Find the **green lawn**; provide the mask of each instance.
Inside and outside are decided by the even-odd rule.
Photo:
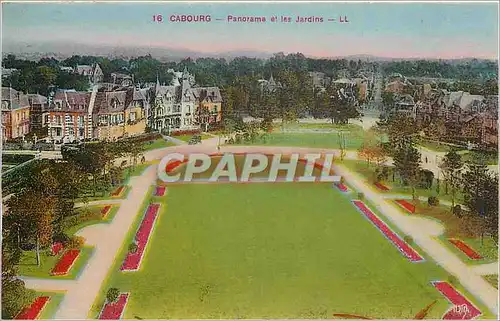
[[[461,153],[462,159],[465,163],[465,161],[470,161],[476,159],[477,157],[484,158],[484,159],[488,165],[498,165],[498,153],[487,152],[469,151],[467,152]]]
[[[160,138],[153,141],[145,142],[143,146],[144,147],[144,151],[148,151],[150,150],[162,148],[167,147],[174,146],[176,145],[171,142],[164,140],[166,139]]]
[[[485,279],[496,288],[498,289],[498,274],[494,274],[492,275],[485,275],[484,278]]]
[[[440,152],[447,152],[451,150],[451,147],[448,145],[437,142],[424,140],[422,140],[418,142],[419,145],[433,151]]]
[[[376,165],[372,165],[368,166],[366,161],[360,160],[348,160],[344,159],[340,164],[355,172],[364,178],[375,188],[373,184]],[[431,189],[417,188],[417,196],[421,196],[425,197],[432,196],[437,196],[441,200],[451,201],[450,190],[447,195],[444,182],[441,179],[439,195],[436,190],[437,180],[434,180],[434,183]],[[398,194],[411,195],[412,192],[410,187],[400,185],[396,175],[394,183],[391,176],[388,181],[382,182],[387,186],[391,188],[389,191],[382,193]],[[457,191],[455,202],[459,203],[462,199],[461,191]]]
[[[339,138],[337,133],[282,133],[274,132],[266,135],[266,138],[261,138],[257,139],[253,142],[245,142],[241,145],[252,145],[285,146],[307,147],[316,148],[324,148],[339,149]],[[359,148],[363,141],[363,137],[356,132],[353,133],[349,132],[345,132],[346,142],[346,148],[350,150],[354,150]]]
[[[427,317],[439,319],[450,305],[431,285],[429,281],[447,278],[447,273],[430,260],[417,264],[411,263],[369,222],[355,210],[348,197],[333,189],[330,184],[310,184],[277,183],[273,184],[221,184],[217,185],[193,184],[170,186],[168,198],[154,198],[163,205],[139,272],[119,273],[119,269],[142,216],[138,216],[109,275],[93,308],[92,317],[96,317],[104,301],[104,293],[111,287],[131,293],[123,318],[161,319],[256,318],[330,318],[333,313],[354,313],[379,318],[410,318],[436,299],[438,302]]]

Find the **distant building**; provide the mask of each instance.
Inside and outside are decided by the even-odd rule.
[[[95,64],[93,65],[77,65],[74,70],[75,73],[82,75],[87,77],[91,85],[102,83],[104,79],[104,75],[102,70],[99,65],[100,64]]]
[[[29,133],[30,127],[30,107],[28,99],[28,96],[21,92],[7,87],[2,87],[1,105],[2,127],[2,131],[3,139],[6,140],[21,137]]]
[[[134,82],[133,76],[128,75],[120,73],[111,73],[111,79],[112,83],[117,85],[124,86],[131,86],[135,83]]]
[[[3,66],[1,70],[2,78],[3,79],[7,78],[11,76],[15,73],[19,71],[18,70],[13,68],[11,69],[3,68]]]

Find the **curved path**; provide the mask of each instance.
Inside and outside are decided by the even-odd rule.
[[[151,185],[155,184],[156,178],[156,166],[152,165],[145,170],[141,176],[132,178],[129,183],[131,189],[126,200],[119,200],[122,204],[111,223],[97,227],[89,227],[82,230],[77,234],[88,238],[88,242],[94,245],[96,250],[78,279],[69,281],[31,279],[25,278],[27,287],[42,290],[67,290],[66,294],[55,316],[56,319],[86,319],[103,283],[119,252],[128,231],[132,226]],[[376,205],[378,210],[391,221],[404,233],[411,236],[418,245],[441,266],[450,273],[457,276],[463,286],[472,294],[479,299],[494,313],[498,314],[498,291],[481,277],[481,271],[476,267],[469,267],[464,263],[452,252],[434,237],[443,232],[443,227],[439,223],[426,219],[408,216],[365,182],[358,174],[351,172],[341,165],[334,166],[338,174],[344,176],[349,184],[359,191],[364,193],[366,198]],[[275,146],[224,146],[217,150],[217,144],[218,138],[211,138],[198,145],[183,145],[153,150],[145,153],[146,161],[157,160],[172,152],[189,154],[195,152],[207,153],[222,152],[299,153],[333,153],[338,155],[338,150],[315,148],[279,147]],[[357,152],[347,152],[346,159],[357,159]],[[101,201],[109,204],[109,199]],[[487,270],[492,270],[490,265]]]

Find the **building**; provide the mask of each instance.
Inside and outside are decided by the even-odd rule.
[[[263,79],[258,80],[261,90],[262,93],[266,92],[269,93],[274,93],[277,89],[282,87],[281,83],[275,81],[272,74],[271,73],[269,80]]]
[[[39,94],[28,94],[28,100],[30,107],[30,131],[34,131],[38,130],[42,128],[43,118],[43,112],[48,108],[48,102],[47,97]]]
[[[312,84],[314,88],[318,88],[321,89],[326,88],[330,85],[331,81],[331,77],[326,76],[326,74],[322,72],[309,72],[309,76],[310,76],[312,80]]]
[[[30,108],[28,96],[21,92],[7,87],[2,87],[1,105],[2,123],[2,130],[3,140],[13,139],[21,137],[29,133],[30,127]]]
[[[75,73],[85,76],[88,78],[90,84],[93,85],[103,82],[104,78],[104,75],[102,70],[99,65],[100,64],[95,64],[91,65],[77,65],[74,70]]]
[[[129,87],[112,91],[100,91],[96,94],[96,98],[94,108],[94,122],[95,126],[93,130],[93,136],[100,140],[107,140],[111,141],[120,138],[138,135],[144,133],[146,128],[146,115],[145,110],[147,109],[148,99],[144,92],[133,87]]]
[[[133,76],[128,75],[120,73],[111,73],[111,80],[113,84],[122,86],[126,87],[128,86],[132,86],[134,82]]]
[[[154,104],[151,109],[150,118],[150,126],[154,129],[161,131],[169,131],[181,129],[199,129],[203,124],[205,131],[209,124],[221,121],[221,108],[222,98],[218,87],[194,87],[193,82],[195,77],[188,73],[187,68],[182,72],[169,71],[174,75],[170,86],[161,85],[158,81],[154,88]]]
[[[58,142],[68,143],[92,138],[90,129],[92,125],[92,120],[88,113],[91,96],[91,92],[79,92],[72,90],[60,90],[48,96],[48,105],[42,116],[42,126],[47,127],[49,139]]]
[[[2,80],[3,79],[7,78],[11,76],[15,73],[19,71],[18,70],[13,68],[9,69],[10,68],[3,68],[3,66],[1,72],[2,76]]]

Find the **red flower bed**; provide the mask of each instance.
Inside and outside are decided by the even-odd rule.
[[[391,189],[389,188],[383,184],[378,182],[374,184],[379,190],[385,191],[389,191]]]
[[[51,250],[52,255],[57,255],[63,250],[64,246],[62,243],[58,242],[57,242],[52,245]]]
[[[451,243],[466,255],[471,259],[475,260],[479,259],[482,259],[482,256],[468,245],[462,241],[461,240],[453,239],[449,239],[450,243]]]
[[[166,172],[169,173],[176,169],[176,168],[182,164],[187,162],[187,160],[179,161],[181,160],[174,160],[176,161],[171,161],[168,163],[167,164],[165,168]]]
[[[71,249],[64,253],[64,254],[59,260],[58,262],[53,269],[51,273],[53,275],[63,275],[67,274],[70,269],[71,268],[78,257],[80,253],[80,250],[76,249]]]
[[[432,282],[433,286],[444,296],[445,296],[448,301],[453,304],[453,307],[446,312],[441,319],[450,320],[468,320],[473,319],[481,315],[482,313],[479,309],[474,306],[471,302],[460,293],[451,285],[448,282],[439,281],[435,282]]]
[[[115,191],[114,190],[111,194],[111,196],[115,197],[120,196],[123,191],[125,187],[123,186],[118,187]]]
[[[33,320],[37,319],[43,309],[47,304],[50,300],[50,297],[46,296],[41,296],[36,298],[34,302],[29,306],[23,309],[15,318],[15,319],[20,320]]]
[[[202,132],[199,130],[177,130],[179,131],[175,131],[171,132],[171,136],[191,135],[201,134],[200,133]]]
[[[396,200],[395,202],[410,213],[415,213],[415,206],[406,200]]]
[[[342,183],[337,183],[339,184],[336,184],[337,188],[341,191],[344,192],[348,192],[348,189],[346,185]]]
[[[412,262],[419,262],[424,260],[416,251],[395,233],[365,205],[362,201],[354,200],[353,202],[356,207],[379,229],[385,236],[388,239]]]
[[[131,271],[138,270],[148,242],[152,230],[159,210],[160,204],[150,204],[147,209],[146,213],[136,234],[135,238],[137,246],[137,250],[134,252],[129,252],[126,257],[120,269],[122,271]]]
[[[117,320],[121,318],[123,314],[126,304],[127,303],[129,294],[127,293],[121,293],[116,301],[117,302],[110,303],[106,303],[103,308],[100,314],[99,319],[110,320]]]
[[[109,205],[105,206],[103,209],[102,207],[101,214],[103,218],[106,217],[106,216],[109,212],[111,208],[111,207],[112,206]]]
[[[157,186],[155,192],[155,196],[164,196],[166,189],[166,187],[164,186]]]

